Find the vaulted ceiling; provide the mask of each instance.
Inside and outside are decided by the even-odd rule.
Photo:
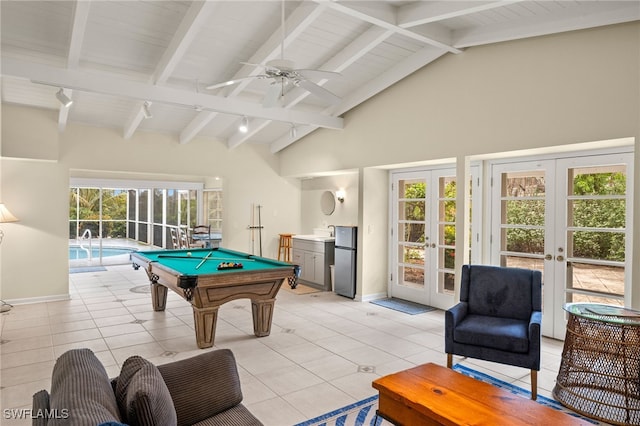
[[[269,144],[272,153],[278,152],[318,128],[342,129],[344,125],[341,115],[410,74],[445,55],[464,54],[464,49],[479,45],[639,20],[640,1],[411,1],[389,0],[370,1],[314,0],[292,1],[173,1],[161,0],[139,1],[11,1],[1,1],[2,102],[57,110],[59,132],[64,132],[68,123],[81,123],[119,129],[125,139],[145,130],[174,134],[178,143],[186,144],[198,136],[217,138],[231,149],[244,143]],[[283,58],[293,62],[293,69],[331,71],[341,75],[301,71],[288,78],[273,76],[272,61]],[[60,88],[74,102],[67,108],[55,97]],[[248,121],[248,130],[243,133],[237,129],[243,120]],[[233,80],[233,85],[217,84]]]

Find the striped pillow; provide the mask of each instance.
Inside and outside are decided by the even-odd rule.
[[[117,403],[124,421],[133,426],[143,426],[147,425],[154,426],[175,426],[177,422],[176,413],[172,399],[167,387],[157,367],[150,362],[138,356],[132,356],[126,360],[122,367],[120,375],[117,380],[115,390]]]

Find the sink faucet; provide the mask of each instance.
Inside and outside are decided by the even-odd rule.
[[[334,237],[335,235],[335,226],[333,225],[328,225],[328,228],[333,228],[330,232],[330,237]]]

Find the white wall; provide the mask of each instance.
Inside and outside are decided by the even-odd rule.
[[[263,256],[277,258],[277,237],[280,232],[300,232],[300,180],[279,177],[278,158],[270,154],[267,146],[243,146],[230,150],[220,141],[201,138],[184,145],[178,143],[176,137],[170,135],[139,132],[126,141],[118,130],[70,124],[63,134],[57,133],[57,111],[2,105],[2,146],[1,192],[4,201],[21,222],[2,226],[6,234],[0,254],[0,298],[19,302],[23,299],[59,297],[68,293],[68,201],[69,177],[91,176],[109,178],[148,179],[210,182],[217,176],[222,178],[224,194],[223,231],[223,246],[242,251],[251,250],[249,226],[252,203],[262,204]],[[50,161],[34,160],[43,144],[48,157],[56,156]]]

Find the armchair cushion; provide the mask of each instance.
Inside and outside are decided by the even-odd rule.
[[[454,341],[459,343],[492,348],[505,351],[524,353],[528,352],[529,348],[529,325],[528,321],[506,318],[475,315],[468,315],[454,330]]]

